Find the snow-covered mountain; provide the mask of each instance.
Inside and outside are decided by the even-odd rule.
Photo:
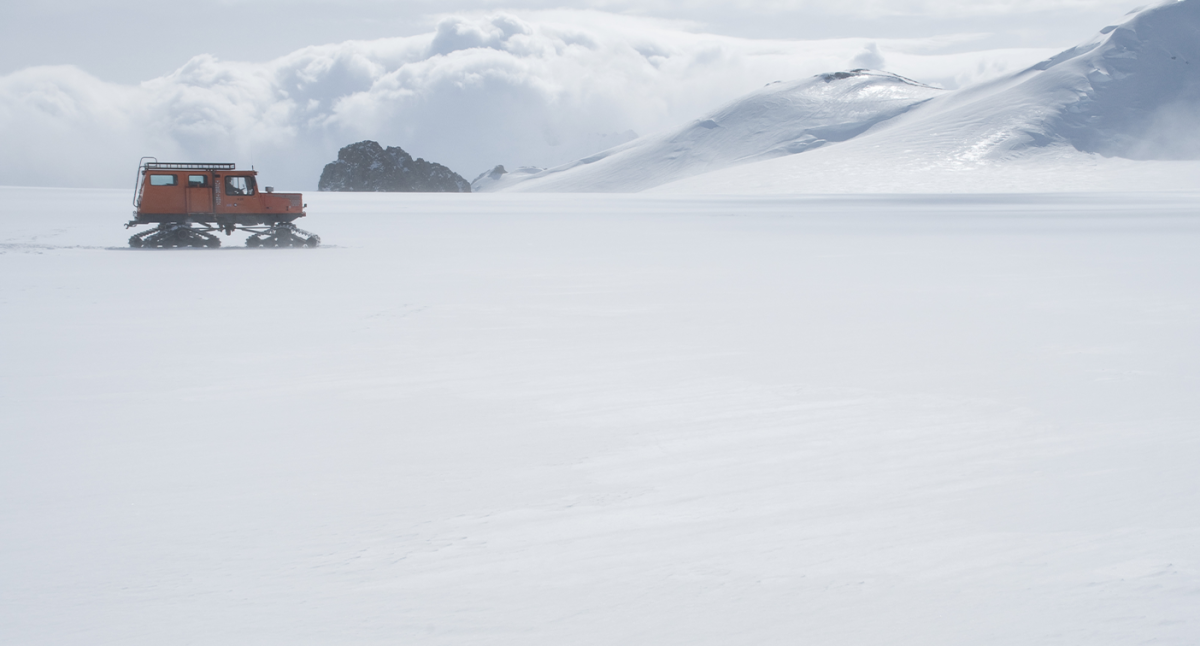
[[[1078,151],[1134,159],[1200,159],[1200,32],[1200,0],[1187,0],[1159,6],[1136,14],[1123,24],[1105,27],[1096,38],[1016,74],[950,94],[899,121],[873,139],[872,149],[887,148],[894,155],[910,150],[937,158],[967,162],[1012,158],[1027,150],[1066,144]]]
[[[1200,160],[1200,0],[1181,0],[1132,13],[1124,23],[1103,28],[1095,38],[1021,72],[957,92],[944,92],[884,72],[852,71],[766,87],[710,117],[672,134],[639,140],[534,176],[510,190],[563,191],[638,191],[673,182],[667,189],[683,191],[857,191],[872,183],[884,190],[973,190],[1003,190],[1030,186],[1031,179],[1085,181],[1102,186],[1114,176],[1142,182],[1140,175],[1177,178],[1179,165],[1139,165],[1125,160]],[[1200,167],[1190,163],[1182,172],[1183,177]]]
[[[889,73],[860,69],[851,71],[819,75],[798,81],[773,83],[675,131],[643,137],[574,162],[522,177],[506,178],[508,182],[481,186],[475,190],[598,191],[636,191],[722,168],[806,151],[834,142],[845,141],[940,94],[945,91]]]

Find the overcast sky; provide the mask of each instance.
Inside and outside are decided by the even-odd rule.
[[[340,147],[367,138],[446,165],[470,179],[496,165],[545,167],[567,162],[644,134],[677,127],[770,82],[857,67],[883,69],[946,88],[960,87],[1021,69],[1095,35],[1103,26],[1119,22],[1135,5],[1109,0],[993,0],[966,3],[935,0],[749,0],[733,1],[580,0],[569,5],[538,1],[236,0],[196,3],[137,0],[7,2],[0,32],[0,185],[123,186],[142,154],[165,160],[228,161],[269,168],[280,188],[310,189]]]
[[[854,37],[877,38],[913,38],[970,33],[979,37],[960,46],[969,49],[1024,47],[1064,48],[1086,38],[1137,5],[1136,0],[818,0],[576,0],[570,3],[539,0],[401,0],[220,0],[202,3],[155,0],[40,0],[36,2],[5,2],[5,19],[0,22],[0,74],[35,65],[74,64],[107,81],[134,82],[168,74],[196,54],[211,54],[222,60],[267,61],[308,45],[428,33],[443,15],[547,9],[587,9],[673,21],[686,30],[743,37],[806,40]]]

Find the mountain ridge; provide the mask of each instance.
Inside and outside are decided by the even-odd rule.
[[[584,158],[525,177],[501,187],[505,190],[573,190],[587,184],[591,190],[620,192],[641,189],[741,163],[798,153],[851,138],[945,91],[887,72],[859,69],[852,71],[818,75],[790,82],[774,82],[674,131],[647,136]]]
[[[826,186],[854,189],[843,177],[854,176],[859,184],[905,173],[931,190],[951,190],[971,171],[999,172],[1007,165],[1033,171],[1038,162],[1051,171],[1078,176],[1085,167],[1111,167],[1113,174],[1138,168],[1119,160],[1200,160],[1200,0],[1167,2],[1131,14],[1123,22],[1105,27],[1091,39],[1012,75],[956,91],[938,91],[927,97],[914,97],[903,109],[856,115],[840,122],[846,137],[805,140],[792,136],[797,127],[812,131],[838,124],[821,116],[854,111],[856,97],[810,94],[829,103],[808,105],[775,119],[746,119],[755,149],[686,150],[694,164],[680,172],[664,142],[705,126],[703,118],[656,140],[645,138],[530,177],[502,189],[521,191],[639,191],[667,185],[695,191],[739,190],[737,183],[762,186],[759,176],[768,171],[784,186],[813,190],[807,178],[824,175]],[[880,79],[889,73],[859,70],[815,76],[789,84],[842,83],[866,72]],[[763,98],[761,89],[713,114],[729,117]],[[929,184],[920,174],[940,174],[942,184]],[[867,124],[856,132],[852,123]],[[838,169],[832,178],[827,166]]]

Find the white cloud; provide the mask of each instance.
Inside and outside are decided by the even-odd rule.
[[[567,161],[619,142],[632,130],[642,134],[683,123],[768,82],[852,67],[867,53],[889,63],[893,72],[950,85],[979,80],[1035,61],[1049,52],[1025,50],[938,54],[939,41],[852,39],[817,41],[753,40],[693,32],[678,23],[586,11],[558,11],[537,13],[445,16],[429,34],[309,47],[264,63],[226,62],[209,55],[196,56],[171,74],[135,85],[109,84],[70,66],[29,68],[0,78],[0,184],[120,186],[130,182],[137,158],[150,153],[161,159],[231,161],[255,165],[280,188],[313,188],[324,164],[334,159],[339,146],[369,138],[447,165],[468,178],[497,164],[545,166]]]
[[[881,70],[886,68],[886,61],[875,42],[868,44],[866,48],[856,56],[851,62],[852,67],[870,69]]]

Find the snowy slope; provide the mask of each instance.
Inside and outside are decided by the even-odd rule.
[[[1200,435],[1200,341],[1200,227],[1196,195],[700,198],[623,195],[311,194],[306,226],[330,245],[314,250],[128,250],[129,191],[0,189],[0,637],[0,644],[65,646],[194,644],[612,646],[847,645],[851,646],[1194,645],[1200,642]]]
[[[944,92],[889,73],[861,70],[816,76],[798,81],[771,84],[726,107],[679,130],[660,135],[648,136],[566,165],[522,177],[505,178],[505,183],[480,186],[484,190],[549,191],[636,191],[697,174],[734,165],[798,153],[851,138]]]
[[[1200,159],[1200,0],[1185,0],[1142,11],[1122,24],[1104,28],[1095,40],[1069,50],[1020,73],[956,93],[930,105],[890,131],[872,139],[872,147],[888,146],[894,154],[905,148],[926,156],[967,162],[1011,158],[1027,150],[1063,144],[1084,152],[1138,159]]]
[[[886,131],[873,132],[829,150],[749,166],[660,187],[665,192],[740,192],[761,193],[863,191],[894,192],[1164,190],[1194,188],[1200,172],[1200,102],[1200,0],[1164,4],[1137,13],[1121,24],[1104,28],[1096,38],[1018,74],[949,95],[894,120]]]
[[[1141,12],[1123,24],[1105,27],[1097,41],[1072,49],[1015,77],[1017,85],[1003,94],[1005,104],[993,106],[994,113],[1007,112],[1025,117],[1031,127],[1009,138],[1016,140],[1009,148],[1063,141],[1082,151],[1136,159],[1200,159],[1200,0],[1184,0]],[[1047,114],[1029,112],[1026,97],[1053,109]],[[997,129],[993,140],[1004,131]]]
[[[846,136],[825,138],[831,145],[810,148],[793,130],[810,116],[823,124],[843,110],[858,116],[859,87],[848,93],[811,91],[821,83],[809,80],[791,86],[806,96],[785,119],[782,112],[760,111],[738,137],[684,139],[690,170],[704,167],[693,160],[707,157],[741,165],[679,180],[661,189],[672,192],[787,192],[1085,190],[1129,190],[1190,188],[1200,163],[1134,165],[1124,160],[1200,160],[1200,0],[1186,0],[1156,6],[1131,15],[1124,23],[1103,28],[1094,39],[1017,74],[956,92],[930,92],[922,102],[913,90],[909,108],[878,109],[875,128],[845,129]],[[644,190],[661,183],[678,162],[663,141],[639,142],[558,170],[560,174],[519,186],[516,190]],[[733,106],[754,106],[761,100],[759,93]],[[772,147],[766,143],[773,135],[792,143]],[[585,162],[601,158],[607,165],[592,169]],[[804,153],[765,161],[760,159],[794,152]],[[695,132],[698,124],[674,136]]]

